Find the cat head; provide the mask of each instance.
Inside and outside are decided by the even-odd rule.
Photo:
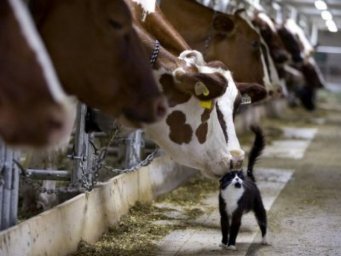
[[[236,171],[231,171],[225,174],[220,180],[220,189],[222,190],[226,188],[227,186],[232,185],[236,188],[241,188],[245,179],[245,177],[242,169],[237,171],[235,170]]]

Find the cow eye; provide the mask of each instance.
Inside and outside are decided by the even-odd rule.
[[[113,20],[114,19],[109,19],[109,24],[115,29],[119,30],[123,28],[123,25],[117,21]]]
[[[251,43],[252,45],[252,47],[256,50],[260,49],[260,42],[256,40],[255,40]]]

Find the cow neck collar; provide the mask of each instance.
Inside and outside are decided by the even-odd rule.
[[[157,40],[155,40],[154,47],[152,52],[150,56],[150,64],[153,66],[157,60],[160,50],[160,42]]]
[[[208,34],[204,42],[204,47],[202,52],[205,57],[207,57],[206,54],[207,56],[207,51],[209,47],[213,37],[213,24],[214,20],[218,13],[218,12],[214,10],[214,12],[212,16],[211,23],[210,25]]]

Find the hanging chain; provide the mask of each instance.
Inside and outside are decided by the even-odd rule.
[[[23,166],[16,160],[14,160],[15,163],[21,171],[21,175],[25,183],[33,187],[37,192],[42,193],[52,194],[74,192],[80,192],[91,191],[97,183],[98,178],[99,174],[99,170],[103,168],[107,169],[116,174],[129,173],[134,172],[138,170],[142,167],[149,165],[156,157],[160,156],[160,152],[158,148],[148,155],[145,159],[134,166],[130,168],[124,169],[113,169],[109,167],[104,164],[110,147],[114,140],[116,139],[119,132],[119,128],[120,127],[116,126],[111,133],[110,138],[106,146],[101,148],[102,149],[97,149],[93,142],[89,138],[89,144],[94,150],[93,156],[94,162],[87,161],[86,155],[84,151],[80,158],[81,158],[79,163],[82,174],[80,181],[81,186],[80,188],[74,187],[64,187],[49,189],[42,187],[42,185],[30,178],[30,176]],[[75,154],[73,153],[70,158],[73,159]]]
[[[106,167],[108,169],[112,172],[117,174],[117,173],[121,174],[124,173],[128,173],[135,172],[136,171],[142,167],[144,167],[148,165],[156,158],[160,156],[160,152],[158,148],[157,148],[142,161],[137,164],[134,166],[130,168],[124,169],[113,169]]]

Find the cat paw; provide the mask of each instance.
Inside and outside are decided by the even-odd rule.
[[[261,243],[263,245],[270,245],[266,238],[267,237],[263,237]]]
[[[219,247],[224,248],[222,249],[227,249],[228,248],[227,244],[225,244],[221,243],[220,245],[219,243]]]
[[[232,245],[228,246],[227,244],[224,244],[222,243],[218,246],[226,250],[237,250],[236,246]]]
[[[237,250],[236,246],[232,245],[231,245],[226,248],[229,250]]]

